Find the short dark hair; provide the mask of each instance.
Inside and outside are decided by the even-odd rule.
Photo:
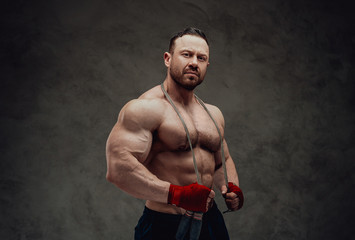
[[[188,27],[182,31],[177,33],[170,39],[169,50],[170,53],[173,53],[175,45],[175,41],[176,39],[185,35],[193,35],[198,36],[202,38],[206,41],[207,45],[209,45],[206,35],[199,29],[192,27]]]

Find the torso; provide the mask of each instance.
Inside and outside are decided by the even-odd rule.
[[[168,181],[173,184],[182,186],[190,184],[197,181],[197,179],[194,168],[192,155],[185,131],[181,121],[171,105],[165,98],[159,86],[158,86],[141,95],[140,99],[157,99],[162,109],[161,123],[157,129],[153,132],[153,139],[150,153],[144,163],[147,168],[160,179]],[[196,101],[188,107],[175,103],[187,126],[195,155],[197,165],[201,178],[202,184],[212,189],[214,171],[216,164],[215,154],[220,148],[220,138],[217,130],[213,122],[203,107]],[[164,212],[179,214],[183,211],[175,206],[149,201],[147,201],[146,206],[153,210]],[[218,123],[219,127],[223,135],[223,129],[220,123]]]

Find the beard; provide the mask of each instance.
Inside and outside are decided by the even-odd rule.
[[[197,86],[201,84],[204,79],[204,76],[200,76],[202,75],[200,73],[196,71],[196,75],[192,74],[194,75],[189,76],[185,75],[187,72],[192,70],[191,68],[187,68],[182,71],[180,70],[172,64],[170,68],[170,69],[169,73],[174,82],[176,83],[183,88],[187,90],[194,90]]]

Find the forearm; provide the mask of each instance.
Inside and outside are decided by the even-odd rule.
[[[235,165],[231,157],[227,157],[225,162],[227,171],[228,181],[229,182],[231,182],[238,186],[239,186],[239,181],[238,176]],[[224,171],[223,166],[220,167],[220,168],[215,171],[214,180],[214,184],[216,187],[216,188],[220,190],[222,186],[226,186]]]
[[[107,179],[112,182],[121,189],[131,195],[137,198],[158,202],[171,204],[191,211],[206,212],[210,206],[209,204],[215,193],[205,186],[196,183],[185,186],[172,185],[168,182],[160,180],[154,175],[138,161],[133,165],[131,163],[135,161],[132,158],[131,161],[128,165],[121,162],[117,162],[109,166],[108,177]],[[117,169],[112,169],[113,166]]]
[[[158,202],[166,203],[167,201],[169,191],[170,183],[159,179],[153,174],[142,164],[137,160],[131,157],[131,159],[127,159],[123,161],[115,161],[109,165],[108,170],[107,177],[108,181],[113,183],[122,190],[126,192],[134,197],[146,200],[150,200]]]

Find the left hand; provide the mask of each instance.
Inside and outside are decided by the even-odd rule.
[[[243,193],[239,187],[230,182],[228,184],[228,189],[229,191],[227,193],[227,188],[224,184],[221,188],[221,191],[223,196],[225,199],[226,204],[228,208],[229,209],[233,211],[239,210],[243,205],[244,199]]]

